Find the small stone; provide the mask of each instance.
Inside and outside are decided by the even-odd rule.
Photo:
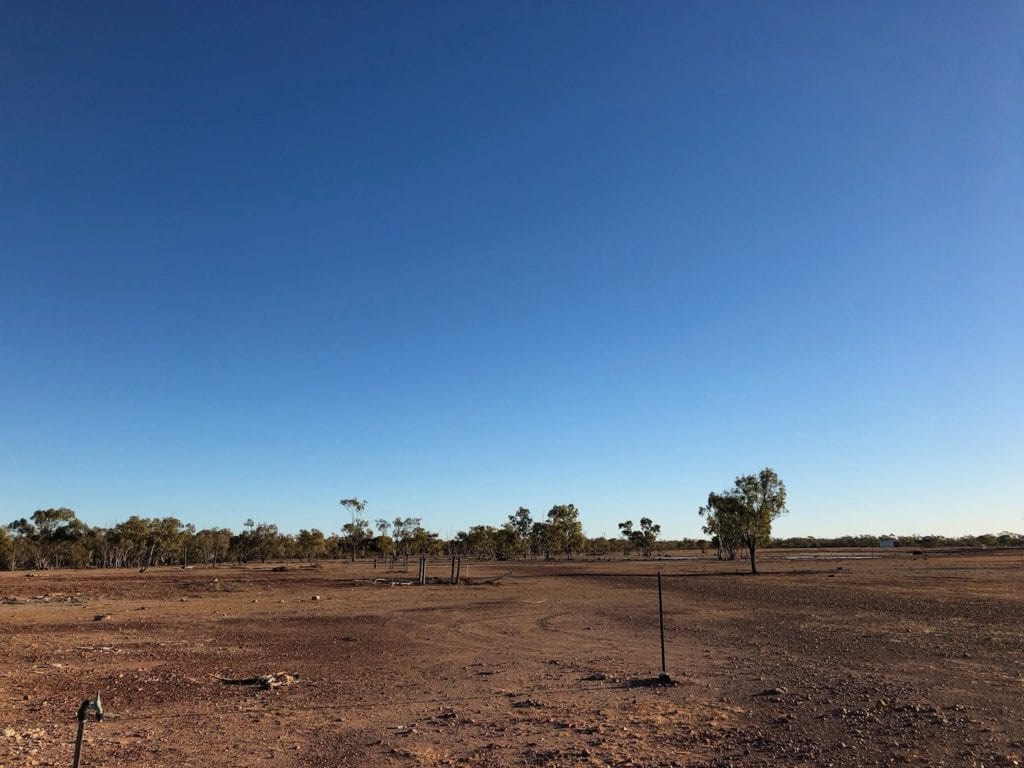
[[[544,706],[539,702],[530,698],[517,702],[513,702],[512,706],[518,708],[539,708]]]

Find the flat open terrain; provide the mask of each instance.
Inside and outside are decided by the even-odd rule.
[[[759,577],[741,574],[746,563],[720,563],[710,556],[656,562],[463,563],[463,575],[478,583],[450,586],[370,585],[372,577],[406,578],[365,564],[328,563],[316,571],[290,565],[285,573],[257,566],[114,572],[3,573],[0,584],[0,767],[70,766],[78,703],[100,690],[108,717],[87,726],[82,766],[489,766],[724,766],[1015,765],[1024,751],[1024,561],[1020,552],[932,553],[925,560],[896,549],[876,559],[805,559],[826,552],[766,552]],[[679,685],[661,688],[642,685],[660,671],[655,573],[664,571],[668,671]],[[299,682],[271,690],[224,684],[211,676],[244,677],[282,671],[298,673]],[[438,561],[427,573],[446,577],[450,566]],[[478,582],[507,573],[495,584]]]

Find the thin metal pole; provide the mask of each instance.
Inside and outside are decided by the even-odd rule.
[[[85,724],[85,720],[84,717],[78,720],[78,727],[73,762],[73,768],[79,768],[81,752],[81,748],[83,740]]]
[[[662,586],[661,572],[659,571],[657,575],[658,588],[659,608],[660,637],[661,647],[661,674],[667,677],[665,643],[664,624]]]
[[[85,699],[81,704],[77,713],[78,728],[77,732],[73,762],[73,768],[79,768],[85,724],[89,712],[94,711],[98,720],[102,719],[103,712],[98,693],[95,700]]]

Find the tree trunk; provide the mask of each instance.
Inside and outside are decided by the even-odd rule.
[[[749,555],[750,555],[751,572],[754,574],[758,574],[756,563],[755,554],[756,546],[756,542],[752,541],[748,544]]]

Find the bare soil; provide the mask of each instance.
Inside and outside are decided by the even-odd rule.
[[[318,570],[251,566],[121,572],[3,573],[0,583],[0,767],[70,766],[79,703],[100,690],[107,717],[87,724],[82,766],[484,766],[872,766],[877,765],[1014,766],[1024,752],[1024,559],[1021,552],[930,553],[925,559],[897,550],[872,559],[820,559],[824,553],[767,551],[758,577],[743,573],[746,563],[720,563],[709,555],[676,560],[500,563],[462,562],[469,584],[412,586],[370,583],[376,577],[400,582],[415,574],[384,572],[368,563],[328,563]],[[675,686],[652,685],[660,670],[656,578],[663,571],[668,667]],[[296,673],[298,681],[267,689],[221,682],[278,673]],[[430,576],[448,576],[447,561],[429,565]],[[881,554],[832,551],[831,556]]]

